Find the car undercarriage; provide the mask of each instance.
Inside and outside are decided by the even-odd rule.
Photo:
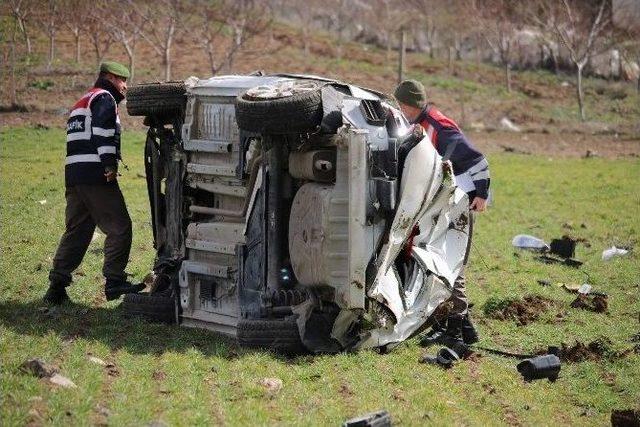
[[[237,338],[241,345],[270,348],[282,352],[333,352],[365,348],[388,349],[428,327],[435,311],[450,297],[453,283],[464,267],[472,227],[466,194],[456,187],[452,171],[418,130],[410,128],[392,100],[378,92],[317,76],[274,75],[222,76],[203,80],[191,78],[184,82],[139,85],[131,89],[126,106],[131,115],[144,116],[148,130],[144,156],[156,253],[155,278],[148,294],[126,296],[123,303],[125,310],[156,320],[172,320],[185,326],[205,328]]]

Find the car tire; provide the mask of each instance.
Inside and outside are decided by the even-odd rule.
[[[123,297],[122,306],[125,317],[134,318],[141,318],[150,322],[172,324],[176,324],[176,318],[175,299],[172,292],[167,293],[151,294],[146,293],[132,294],[127,294]]]
[[[165,117],[179,115],[183,115],[186,104],[186,87],[183,81],[175,81],[177,82],[155,83],[147,83],[135,85],[128,90],[126,100],[127,111],[130,116],[156,116]]]
[[[245,347],[254,348],[270,349],[278,353],[289,355],[303,354],[308,352],[304,346],[300,338],[298,326],[294,319],[244,319],[239,321],[237,328],[237,338],[240,345]]]
[[[245,93],[237,97],[235,110],[238,127],[243,130],[250,132],[270,134],[296,134],[314,131],[321,123],[323,116],[321,87],[319,83],[316,90],[299,93],[284,97],[269,99],[256,99]]]

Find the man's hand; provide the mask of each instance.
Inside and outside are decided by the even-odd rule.
[[[482,212],[486,210],[487,200],[479,197],[475,197],[472,202],[470,206],[470,209],[477,212]]]
[[[117,170],[116,170],[112,168],[105,168],[105,173],[104,175],[108,183],[109,182],[116,180],[117,176]]]

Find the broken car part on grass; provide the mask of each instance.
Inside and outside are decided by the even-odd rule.
[[[136,313],[160,320],[170,316],[184,326],[205,328],[237,337],[241,344],[289,352],[305,351],[328,352],[364,348],[389,348],[419,332],[434,312],[451,294],[452,284],[462,269],[471,229],[467,195],[455,186],[453,174],[430,143],[409,132],[408,124],[390,99],[375,91],[315,76],[274,75],[220,76],[204,80],[191,78],[185,83],[145,84],[130,88],[127,105],[130,115],[144,116],[149,129],[145,149],[145,164],[156,252],[155,275],[169,279],[163,290],[124,298],[124,304]]]
[[[371,413],[365,415],[350,419],[346,421],[341,425],[344,427],[392,427],[392,420],[390,414],[384,410]]]
[[[576,245],[578,240],[565,235],[559,239],[553,239],[549,245],[543,240],[537,237],[529,235],[522,234],[514,236],[512,240],[512,245],[517,248],[543,253],[535,259],[547,264],[558,263],[573,267],[577,267],[582,266],[583,262],[574,258]]]

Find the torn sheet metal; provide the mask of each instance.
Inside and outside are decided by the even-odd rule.
[[[429,141],[424,140],[409,152],[403,173],[398,206],[389,234],[388,240],[383,246],[378,259],[376,277],[368,295],[387,307],[395,316],[395,323],[368,331],[368,336],[358,343],[357,348],[381,346],[405,340],[418,330],[438,306],[450,297],[453,283],[462,270],[469,237],[470,221],[467,195],[455,187],[454,179]],[[393,267],[415,225],[419,225],[420,234],[413,239],[412,257],[415,262],[414,273],[403,283]]]
[[[393,313],[397,320],[402,316],[402,302],[398,287],[393,285],[395,281],[389,271],[414,227],[417,223],[422,212],[426,210],[425,205],[432,201],[442,184],[442,161],[429,141],[425,138],[410,151],[406,160],[401,182],[400,197],[394,219],[389,234],[388,241],[383,246],[378,258],[377,273],[373,285],[368,294],[371,297],[386,305]]]

